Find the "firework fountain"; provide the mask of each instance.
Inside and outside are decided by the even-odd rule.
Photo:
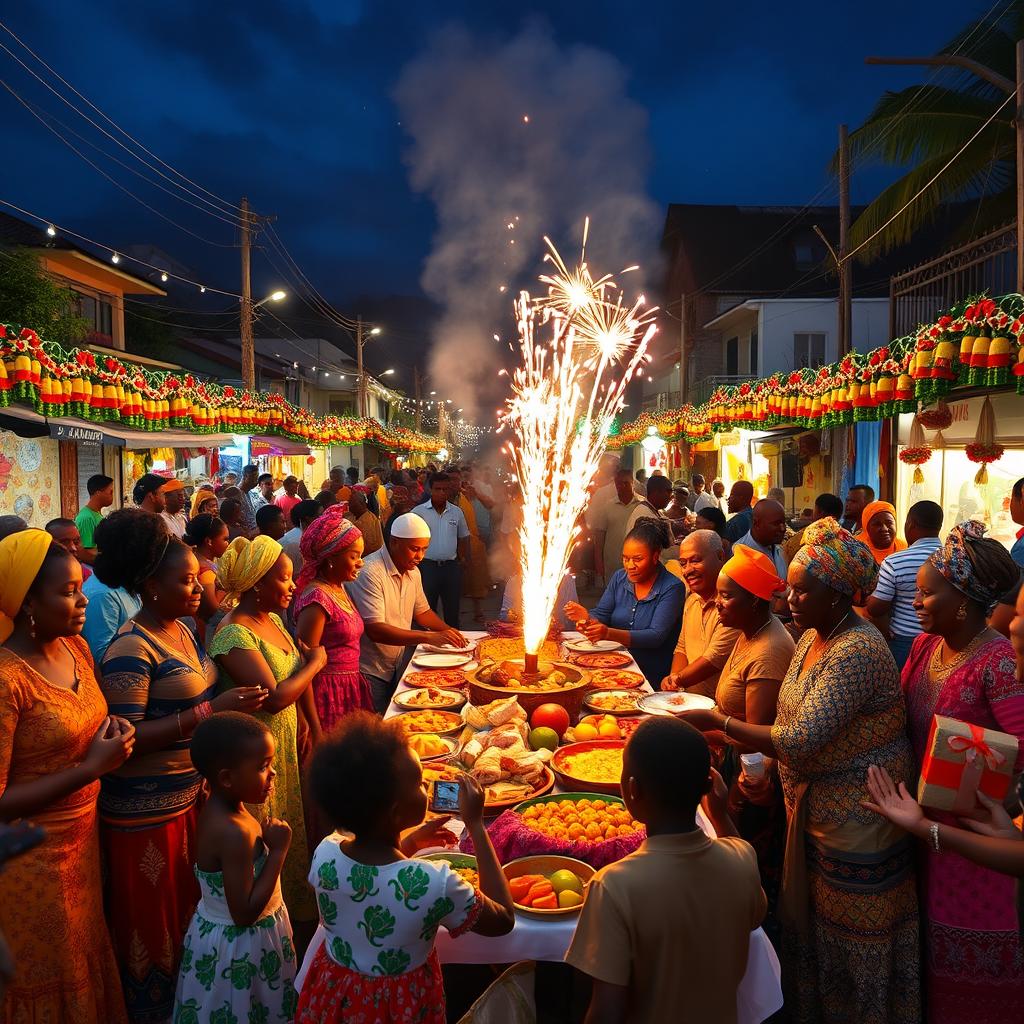
[[[652,309],[646,309],[643,295],[629,306],[611,275],[595,278],[586,263],[586,226],[579,264],[570,271],[548,238],[546,259],[554,269],[540,278],[548,292],[534,299],[524,290],[515,302],[522,363],[512,377],[512,393],[500,418],[512,435],[507,447],[522,493],[522,521],[519,531],[526,675],[538,671],[538,653],[549,628],[557,593],[578,533],[577,522],[589,499],[588,486],[598,467],[611,423],[622,407],[627,382],[638,373],[655,330]],[[537,338],[544,331],[548,340]]]

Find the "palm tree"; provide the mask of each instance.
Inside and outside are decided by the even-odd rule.
[[[917,229],[953,203],[966,203],[952,233],[967,233],[1012,219],[1015,212],[1015,152],[1014,101],[1006,103],[1007,91],[967,70],[960,69],[948,75],[949,86],[919,85],[883,96],[865,122],[849,136],[852,165],[870,162],[909,168],[904,175],[878,195],[851,227],[850,249],[858,247],[884,225],[888,225],[857,255],[866,260],[906,243]],[[1024,35],[1024,0],[1011,0],[992,18],[993,11],[968,25],[936,56],[968,57],[1011,83],[1015,81],[1015,45]],[[997,115],[923,194],[890,224],[886,223],[960,151],[998,109]],[[838,169],[838,153],[831,162],[832,173]]]

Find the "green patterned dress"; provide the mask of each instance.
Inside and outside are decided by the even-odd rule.
[[[300,995],[295,1024],[339,1024],[357,1021],[412,1024],[444,1024],[446,1017],[441,969],[434,948],[435,934],[443,925],[453,937],[471,929],[482,908],[479,892],[445,862],[408,859],[374,867],[352,860],[343,851],[338,833],[324,839],[315,850],[310,881],[316,887],[321,925],[307,952],[305,964],[296,982]]]
[[[306,880],[310,859],[304,815],[297,745],[297,710],[294,704],[276,713],[257,712],[255,716],[266,724],[272,733],[275,745],[274,769],[277,774],[269,801],[261,805],[247,805],[250,811],[260,822],[271,816],[287,821],[292,831],[291,843],[284,865],[281,882],[285,901],[292,919],[301,922],[314,921],[317,915],[314,895]],[[301,667],[301,658],[293,643],[289,652],[264,640],[242,625],[231,623],[220,627],[208,646],[208,655],[214,659],[236,648],[259,651],[270,668],[277,683],[286,679]],[[219,686],[220,692],[245,684],[234,681],[221,667]],[[280,618],[272,616],[282,633],[282,640],[288,635]]]
[[[297,1001],[295,986],[296,956],[288,914],[282,899],[279,880],[261,918],[250,927],[236,926],[226,902],[222,872],[205,872],[195,868],[202,895],[185,938],[177,985],[173,1024],[282,1024],[294,1018]],[[254,877],[258,877],[267,860],[265,851],[254,865]]]

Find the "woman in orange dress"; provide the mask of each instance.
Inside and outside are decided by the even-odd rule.
[[[86,604],[80,564],[42,530],[24,530],[0,542],[0,821],[30,818],[47,832],[41,844],[6,864],[0,876],[0,927],[11,948],[15,972],[3,1000],[3,1019],[9,1024],[50,1021],[66,1024],[124,1024],[126,1017],[120,982],[103,914],[98,834],[97,801],[100,776],[122,764],[131,752],[135,729],[125,720],[109,715],[95,675],[91,654],[81,635]]]

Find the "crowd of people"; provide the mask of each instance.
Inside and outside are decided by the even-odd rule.
[[[426,793],[418,760],[384,715],[412,649],[424,642],[465,648],[461,610],[482,625],[484,599],[504,581],[503,618],[520,615],[517,490],[484,466],[332,472],[315,497],[294,476],[278,481],[253,467],[187,493],[181,481],[147,473],[134,485],[132,506],[115,510],[112,479],[92,476],[80,514],[31,530],[13,517],[0,518],[0,819],[37,822],[46,838],[7,863],[0,877],[0,926],[14,958],[4,997],[6,1020],[98,1022],[444,1021],[444,992],[433,941],[438,927],[498,936],[513,928],[512,898],[482,820],[483,793],[464,779],[459,808],[478,855],[477,888],[442,863],[415,859],[416,849],[448,841],[444,818],[425,821]],[[900,530],[894,507],[858,484],[843,500],[824,493],[801,519],[789,521],[781,491],[757,500],[752,484],[639,475],[603,460],[554,612],[562,627],[626,647],[653,688],[706,695],[715,705],[643,722],[625,748],[622,796],[649,836],[639,851],[595,876],[567,960],[594,981],[588,1021],[734,1020],[750,931],[762,924],[781,955],[787,1021],[1004,1021],[1024,1002],[1024,969],[1014,877],[1024,874],[1024,844],[1006,809],[985,798],[970,820],[920,808],[912,798],[935,713],[1024,738],[1024,690],[1010,637],[1024,655],[1024,617],[1014,618],[1022,570],[976,521],[944,526],[941,507],[926,500],[912,506]],[[298,992],[295,972],[318,924],[327,934]],[[601,592],[589,610],[575,590],[578,577]],[[694,820],[699,803],[719,836],[711,840]]]

